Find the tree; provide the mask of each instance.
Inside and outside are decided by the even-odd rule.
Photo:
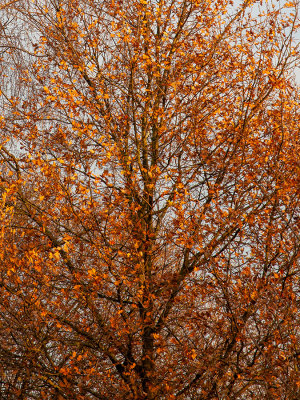
[[[299,395],[299,249],[300,174],[299,163],[299,89],[291,74],[299,53],[293,38],[298,27],[298,2],[261,4],[248,0],[235,4],[226,0],[118,0],[20,0],[2,5],[1,46],[1,189],[0,394],[7,399],[251,399],[298,399]]]

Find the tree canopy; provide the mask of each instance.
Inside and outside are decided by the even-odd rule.
[[[5,0],[0,7],[0,225],[0,396],[7,399],[32,399],[239,400],[276,399],[297,400],[300,396],[299,360],[300,354],[299,282],[300,228],[300,135],[299,90],[292,71],[300,58],[295,36],[299,25],[298,2],[207,0]]]

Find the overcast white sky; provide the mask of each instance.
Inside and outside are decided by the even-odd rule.
[[[296,79],[298,83],[299,85],[300,83],[300,68],[296,68]]]

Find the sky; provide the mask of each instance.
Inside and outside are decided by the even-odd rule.
[[[300,67],[295,69],[296,80],[299,85],[300,85]]]

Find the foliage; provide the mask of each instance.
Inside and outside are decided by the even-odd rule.
[[[293,80],[292,71],[299,54],[293,38],[298,24],[297,2],[259,4],[251,0],[235,3],[225,0],[34,0],[6,1],[1,7],[1,134],[0,138],[1,182],[0,353],[1,397],[9,399],[230,399],[234,400],[275,399],[295,400],[300,397],[299,362],[299,262],[300,248],[299,89]]]

